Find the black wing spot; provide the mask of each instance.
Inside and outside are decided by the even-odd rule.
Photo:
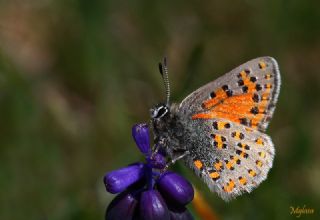
[[[246,118],[241,118],[239,119],[241,124],[245,125],[249,125],[249,120]]]
[[[260,91],[262,88],[260,84],[256,84],[256,87],[255,87],[257,91]]]
[[[250,111],[251,113],[255,115],[259,113],[259,110],[257,106],[253,107]]]
[[[243,93],[247,93],[248,91],[248,87],[247,86],[243,86],[242,89]]]
[[[223,85],[222,88],[224,91],[228,90],[229,89],[228,85]]]
[[[252,82],[256,82],[257,80],[257,78],[253,76],[251,77],[250,78],[251,83]]]
[[[245,85],[244,84],[244,81],[242,79],[238,81],[238,85],[241,86]]]
[[[216,93],[215,92],[211,92],[210,95],[211,98],[215,98],[216,97]]]
[[[212,125],[215,130],[218,130],[218,124],[215,120]]]
[[[260,100],[260,96],[256,93],[255,93],[252,98],[254,102],[258,103]]]
[[[231,90],[226,90],[226,93],[228,97],[231,97],[233,95],[233,91]]]

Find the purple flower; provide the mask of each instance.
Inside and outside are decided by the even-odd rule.
[[[158,191],[151,189],[153,190],[148,190],[143,192],[141,196],[140,205],[140,218],[146,220],[170,220],[170,214],[167,206],[164,200]]]
[[[120,194],[112,201],[108,207],[106,212],[105,219],[113,219],[130,220],[137,212],[138,201],[135,197],[134,195],[129,192],[125,192]]]
[[[113,194],[118,193],[123,191],[129,186],[138,181],[144,176],[144,172],[145,166],[143,163],[135,163],[137,164],[130,165],[126,167],[116,170],[117,171],[112,171],[106,174],[104,178],[104,183],[107,191]]]
[[[173,203],[177,203],[183,206],[189,203],[193,200],[194,192],[193,188],[189,182],[181,176],[173,172],[166,172],[159,178],[158,183],[158,188],[160,192],[165,198],[166,200],[171,202]]]
[[[150,141],[148,125],[146,124],[137,124],[132,127],[132,135],[138,147],[142,153],[148,156],[149,155],[151,150],[150,145]]]
[[[185,205],[192,201],[194,195],[194,191],[190,183],[181,176],[171,171],[162,172],[166,165],[166,160],[162,153],[152,153],[150,144],[149,130],[147,124],[139,124],[132,127],[132,135],[140,151],[146,156],[146,163],[136,163],[120,169],[107,173],[104,178],[104,183],[108,192],[113,193],[119,193],[110,204],[107,208],[105,218],[106,220],[121,219],[145,219],[156,220],[160,219],[169,220],[188,220],[193,218],[189,211],[186,209]]]

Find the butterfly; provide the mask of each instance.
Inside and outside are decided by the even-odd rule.
[[[271,57],[259,57],[243,64],[215,80],[201,87],[189,95],[180,103],[169,103],[170,93],[167,64],[165,59],[159,66],[166,88],[166,103],[160,103],[151,109],[151,121],[156,150],[163,149],[170,158],[172,163],[178,160],[182,159],[189,168],[206,183],[210,190],[216,192],[223,200],[228,201],[246,192],[250,192],[266,179],[269,171],[272,166],[275,153],[274,145],[271,139],[265,132],[274,112],[280,89],[281,80],[277,61]]]

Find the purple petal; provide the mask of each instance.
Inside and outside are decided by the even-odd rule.
[[[150,161],[149,162],[153,168],[159,169],[163,169],[166,165],[166,160],[164,156],[160,154],[155,154],[153,158],[148,160]]]
[[[150,142],[149,129],[147,124],[137,124],[132,127],[132,135],[138,147],[142,153],[146,155],[150,154],[151,149],[150,144]]]
[[[187,208],[183,207],[184,206],[177,208],[171,208],[169,205],[170,215],[170,220],[191,220],[195,219],[193,217]]]
[[[154,190],[149,190],[142,193],[140,203],[140,218],[146,220],[170,220],[170,216],[168,208],[163,199],[158,191]]]
[[[124,191],[127,187],[140,180],[144,175],[144,164],[142,163],[137,163],[132,165],[107,173],[104,178],[104,183],[107,191],[114,194],[117,193]]]
[[[106,211],[105,218],[105,220],[120,220],[118,219],[125,220],[131,220],[137,212],[138,211],[137,206],[138,202],[136,198],[130,193],[126,192],[120,194],[111,202]]]
[[[191,202],[194,196],[194,191],[192,185],[183,177],[173,172],[167,172],[162,175],[158,181],[158,188],[161,194],[166,200],[166,201],[170,201],[170,203],[176,203],[183,206]]]

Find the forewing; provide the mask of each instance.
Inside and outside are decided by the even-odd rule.
[[[265,131],[272,116],[274,111],[278,96],[280,87],[280,74],[276,60],[270,57],[260,57],[247,62],[236,68],[212,82],[205,85],[192,93],[182,101],[179,107],[180,111],[186,116],[190,116],[194,119],[201,119],[224,118],[229,120],[261,131]]]

